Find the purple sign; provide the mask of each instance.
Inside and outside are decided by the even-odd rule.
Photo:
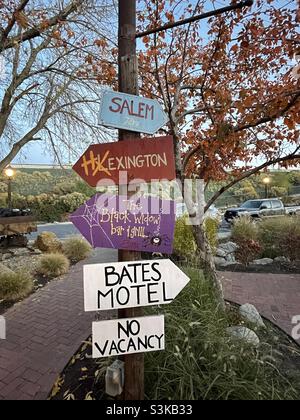
[[[87,239],[94,248],[109,248],[136,251],[157,252],[167,254],[172,254],[175,225],[175,205],[174,201],[167,201],[152,197],[140,197],[128,198],[125,196],[121,196],[102,194],[96,194],[93,198],[88,201],[69,217],[70,219],[83,236]]]

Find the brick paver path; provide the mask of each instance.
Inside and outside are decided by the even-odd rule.
[[[91,323],[94,319],[94,313],[86,314],[83,310],[82,264],[77,264],[65,278],[53,281],[47,286],[6,312],[5,316],[7,324],[7,340],[0,340],[0,400],[19,400],[46,399],[53,384],[71,357],[91,332]],[[251,274],[220,272],[223,282],[226,299],[242,304],[248,302],[254,304],[262,314],[277,324],[291,335],[291,320],[294,315],[300,315],[300,275]],[[116,253],[102,250],[98,252],[87,263],[116,261]],[[111,316],[104,313],[103,318]]]
[[[225,298],[234,302],[241,304],[250,303],[256,306],[261,314],[275,323],[291,336],[293,326],[291,320],[296,315],[300,315],[300,275],[296,274],[294,275],[245,273],[231,272],[220,272],[224,288]]]
[[[46,399],[56,379],[80,345],[88,336],[91,332],[91,323],[95,317],[94,313],[85,314],[83,308],[82,263],[72,268],[69,274],[61,279],[53,281],[47,286],[6,312],[5,317],[7,324],[7,340],[0,340],[0,400],[41,400]],[[116,253],[109,251],[102,251],[95,254],[87,263],[115,261]]]

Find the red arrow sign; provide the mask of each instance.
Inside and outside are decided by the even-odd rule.
[[[96,187],[101,180],[108,179],[112,181],[117,185],[127,183],[124,178],[120,179],[120,172],[127,172],[127,182],[137,179],[147,182],[154,180],[172,180],[176,178],[173,139],[172,135],[163,137],[149,138],[102,144],[92,145],[72,168],[91,186]]]

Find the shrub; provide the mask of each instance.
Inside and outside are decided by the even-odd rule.
[[[243,217],[236,218],[234,221],[232,228],[232,238],[234,242],[239,243],[239,241],[244,241],[245,239],[256,240],[258,239],[258,228],[257,223],[255,223],[251,217],[247,216],[241,216]]]
[[[6,208],[7,206],[7,193],[1,193],[0,191],[0,208]]]
[[[263,256],[265,257],[274,258],[280,256],[285,256],[293,260],[300,259],[300,220],[299,216],[287,216],[282,218],[267,219],[263,220],[259,228],[259,237],[263,247]]]
[[[283,197],[282,200],[285,205],[285,206],[289,207],[290,206],[300,206],[300,196],[285,196],[287,197]]]
[[[288,193],[288,187],[278,186],[273,186],[272,188],[271,186],[270,195],[273,197],[282,197],[287,195]]]
[[[41,251],[47,253],[53,253],[60,252],[62,249],[62,244],[54,233],[50,232],[41,232],[43,233],[39,234],[35,242],[34,246],[40,250]]]
[[[250,262],[251,262],[260,256],[262,249],[262,247],[258,241],[251,239],[244,238],[243,240],[241,239],[238,240],[238,248],[236,252],[235,251],[235,255],[238,261],[247,266],[248,266]]]
[[[58,277],[65,274],[69,271],[70,263],[65,255],[57,253],[52,254],[48,254],[41,256],[37,266],[37,273],[51,278]]]
[[[280,254],[288,258],[292,261],[300,261],[300,231],[296,232],[293,230],[289,231],[291,232],[285,232],[283,235],[281,244],[280,249]]]
[[[69,194],[62,196],[51,194],[42,194],[34,196],[32,195],[26,196],[26,197],[15,193],[13,196],[13,206],[16,208],[30,208],[33,214],[39,222],[40,221],[48,222],[61,221],[65,214],[74,212],[81,205],[86,201],[87,197],[83,194],[76,192],[74,192]]]
[[[193,233],[192,226],[188,224],[188,216],[184,216],[177,219],[176,223],[174,241],[174,252],[180,257],[186,258],[190,258],[195,252],[197,248],[194,238]]]
[[[258,193],[253,185],[250,180],[245,180],[238,184],[237,188],[234,191],[234,195],[237,197],[239,197],[243,200],[241,201],[245,201],[249,199],[254,199],[259,197]]]
[[[10,270],[5,270],[0,272],[0,300],[4,300],[15,301],[26,297],[32,292],[34,285],[33,278],[29,273],[23,272],[14,272]]]
[[[59,198],[59,202],[60,202],[64,210],[64,213],[71,213],[75,211],[83,204],[84,204],[87,198],[86,196],[82,194],[77,192],[72,192],[74,193],[68,194]]]
[[[8,267],[5,265],[1,263],[0,264],[0,273],[13,273],[13,270],[12,270]]]
[[[185,271],[191,279],[190,283],[174,301],[170,306],[162,308],[147,308],[146,313],[151,315],[165,313],[166,330],[168,334],[166,336],[165,351],[145,354],[145,387],[147,399],[152,400],[263,400],[299,399],[299,396],[287,378],[279,358],[275,359],[274,353],[272,346],[262,345],[257,350],[239,342],[233,342],[226,336],[226,329],[231,323],[228,314],[221,311],[214,297],[214,292],[210,284],[199,271],[189,269]]]
[[[68,258],[71,262],[76,263],[82,260],[83,260],[89,256],[91,252],[91,247],[87,241],[80,237],[74,237],[67,239],[63,244],[63,251],[64,253]]]
[[[206,218],[205,217],[204,226],[204,227],[208,241],[210,245],[212,252],[215,253],[216,251],[218,240],[218,233],[219,223],[218,219],[210,217]]]

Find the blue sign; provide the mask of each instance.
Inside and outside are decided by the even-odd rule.
[[[159,130],[168,122],[168,118],[158,101],[132,95],[111,91],[106,91],[103,96],[100,113],[99,122],[103,126],[149,134],[153,135]]]

